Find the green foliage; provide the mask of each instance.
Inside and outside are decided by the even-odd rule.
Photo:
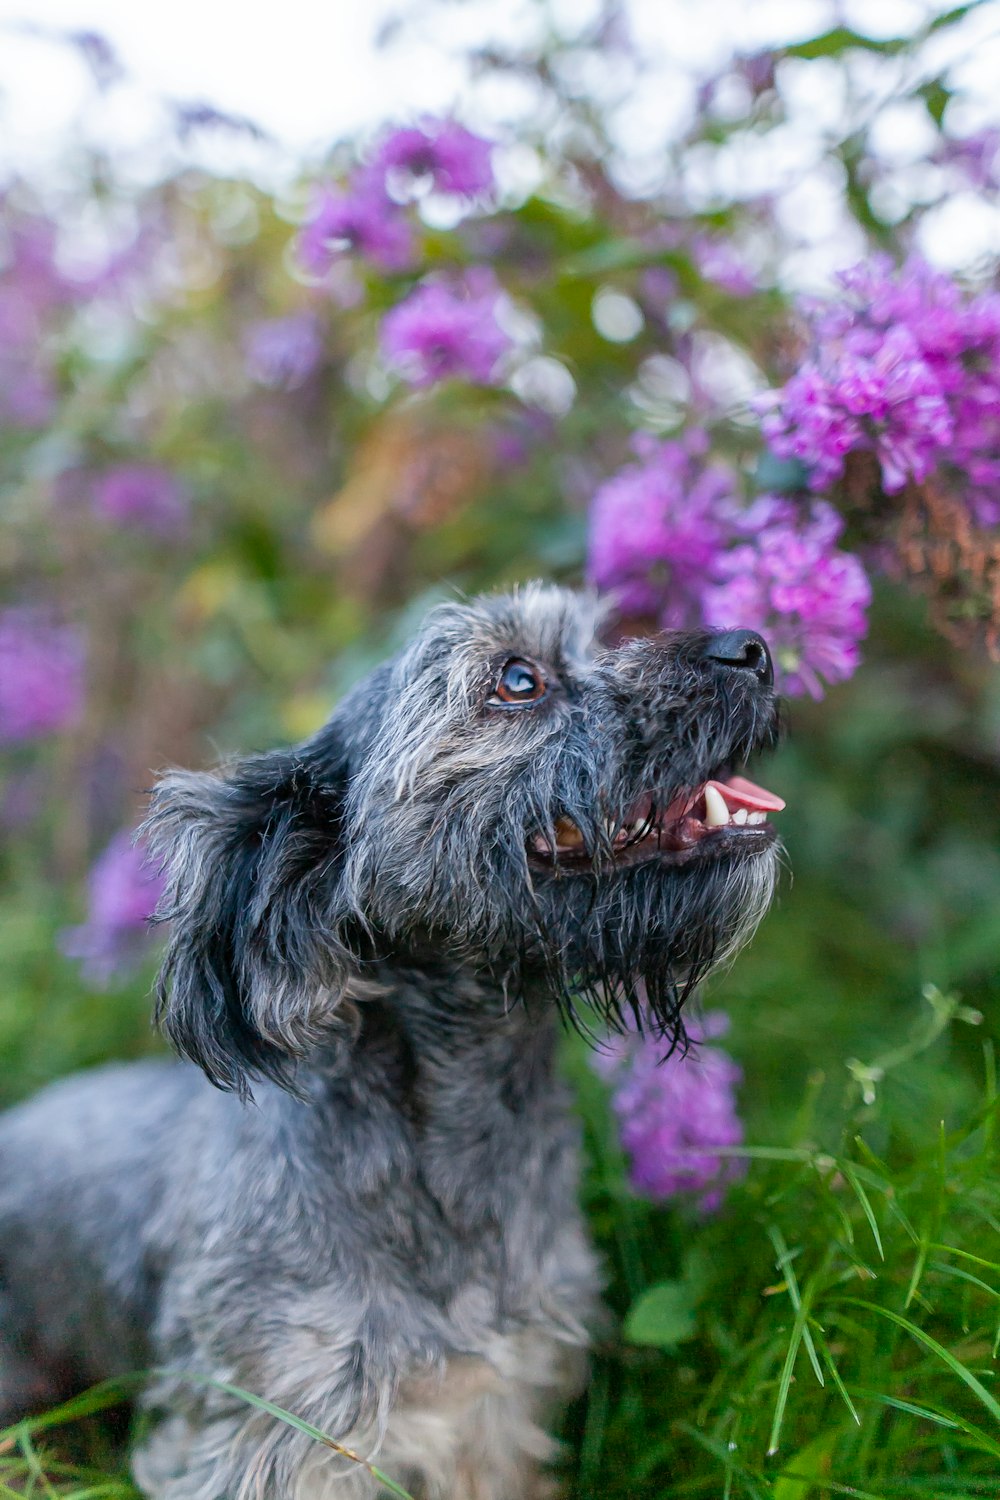
[[[1000,1470],[1000,1429],[994,1365],[1000,1333],[1000,1188],[996,1081],[992,1046],[983,1049],[979,1083],[952,1127],[939,1122],[919,1148],[890,1128],[889,1079],[905,1083],[909,1066],[929,1048],[940,1065],[941,1038],[963,1012],[957,1001],[930,992],[931,1023],[873,1065],[842,1070],[842,1107],[823,1114],[815,1087],[801,1097],[785,1144],[743,1148],[750,1169],[716,1220],[694,1226],[638,1201],[629,1204],[624,1239],[615,1160],[600,1167],[608,1122],[594,1093],[587,1107],[588,1134],[598,1165],[591,1182],[593,1216],[613,1270],[612,1295],[629,1307],[622,1332],[633,1346],[606,1350],[581,1413],[582,1442],[572,1488],[580,1497],[645,1494],[761,1496],[988,1494]],[[636,1294],[636,1281],[656,1284]]]

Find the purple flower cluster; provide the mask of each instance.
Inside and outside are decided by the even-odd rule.
[[[113,467],[97,477],[92,484],[91,498],[94,511],[100,518],[124,527],[135,527],[161,536],[173,534],[183,527],[187,516],[187,495],[173,474],[157,465],[141,463],[129,463]]]
[[[426,119],[417,127],[396,129],[381,142],[372,162],[356,170],[345,187],[325,186],[318,191],[298,240],[298,259],[307,272],[321,278],[340,255],[352,251],[385,273],[402,272],[412,264],[415,255],[413,227],[403,205],[427,187],[447,195],[466,199],[483,195],[493,188],[492,144],[451,120]]]
[[[426,185],[437,193],[471,199],[489,193],[494,187],[492,160],[493,143],[471,132],[453,120],[427,118],[416,127],[395,129],[380,145],[372,165],[372,173],[393,195],[406,199]]]
[[[0,613],[0,742],[13,743],[37,739],[72,726],[81,717],[84,695],[84,652],[80,636],[73,627],[57,625],[40,612],[29,608],[10,608]]]
[[[594,496],[590,525],[589,576],[598,588],[613,592],[620,612],[654,616],[662,627],[759,628],[772,646],[782,691],[821,696],[821,683],[847,679],[856,668],[872,591],[860,560],[837,546],[844,524],[832,508],[818,501],[804,508],[787,499],[765,496],[747,508],[737,498],[737,478],[725,465],[705,461],[706,439],[699,432],[678,441],[636,440],[640,458],[607,481]]]
[[[877,256],[839,275],[842,297],[833,302],[811,302],[804,309],[813,351],[784,388],[761,399],[764,435],[777,456],[799,459],[809,471],[811,488],[822,491],[843,474],[846,454],[861,449],[876,453],[886,493],[899,492],[909,481],[923,482],[940,469],[959,480],[974,516],[982,524],[997,524],[1000,514],[1000,294],[966,295],[951,277],[914,258],[897,270],[886,256]]]
[[[496,384],[504,356],[514,342],[498,321],[503,294],[493,274],[487,268],[473,268],[460,282],[425,281],[384,317],[381,332],[382,353],[387,363],[412,385],[424,388],[450,378],[461,378],[480,385]]]
[[[860,642],[866,632],[871,586],[859,559],[836,546],[844,525],[840,516],[827,504],[815,501],[805,513],[789,500],[764,495],[739,517],[736,529],[742,538],[715,559],[714,580],[701,592],[704,623],[712,629],[736,625],[758,629],[769,642],[784,692],[822,697],[821,679],[831,684],[851,677],[860,662]]]
[[[60,947],[67,956],[80,960],[83,971],[90,982],[103,986],[118,972],[127,967],[142,954],[148,923],[163,891],[163,877],[150,862],[148,852],[125,831],[115,836],[93,865],[89,880],[87,921],[80,926],[63,930]]]
[[[699,592],[729,534],[729,516],[736,506],[735,478],[723,464],[705,462],[706,438],[699,432],[691,432],[679,440],[660,442],[642,433],[633,441],[638,461],[628,465],[601,486],[593,500],[590,519],[589,577],[601,589],[614,591],[619,608],[626,614],[655,614],[666,627],[679,627],[700,622]]]
[[[414,253],[413,234],[409,221],[377,182],[362,174],[345,188],[325,187],[319,189],[298,240],[298,258],[304,269],[314,276],[322,277],[341,254],[353,252],[379,269],[389,273],[404,271],[412,262]]]
[[[687,1027],[692,1046],[687,1053],[676,1052],[663,1059],[664,1042],[632,1032],[609,1040],[594,1059],[595,1068],[613,1084],[612,1106],[619,1122],[622,1145],[629,1159],[629,1178],[634,1190],[656,1201],[695,1196],[701,1213],[711,1213],[721,1206],[726,1184],[742,1174],[741,1160],[724,1155],[726,1149],[742,1144],[743,1127],[736,1109],[735,1091],[742,1072],[722,1048],[704,1044],[726,1033],[729,1018],[718,1011]]]

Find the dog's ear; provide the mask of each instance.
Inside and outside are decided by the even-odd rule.
[[[170,922],[169,942],[158,983],[157,1021],[177,1051],[201,1066],[214,1085],[248,1095],[250,1080],[263,1075],[294,1091],[294,1062],[336,1023],[335,1010],[353,966],[343,935],[342,878],[347,765],[327,741],[319,754],[314,741],[309,747],[252,757],[218,773],[170,773],[155,788],[143,835],[163,866],[166,884],[157,917]]]

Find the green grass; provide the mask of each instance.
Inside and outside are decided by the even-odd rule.
[[[591,1384],[567,1422],[564,1473],[569,1493],[583,1500],[695,1496],[779,1500],[832,1496],[958,1500],[995,1495],[1000,1484],[1000,1394],[995,1373],[1000,1331],[1000,1180],[998,1098],[992,1044],[981,1046],[978,1092],[960,1121],[930,1130],[920,1149],[886,1129],[892,1088],[948,1045],[950,1031],[979,1020],[956,1000],[930,989],[912,1035],[872,1061],[840,1063],[840,1110],[835,1142],[816,1086],[808,1087],[786,1138],[742,1148],[748,1169],[717,1218],[700,1222],[638,1200],[628,1191],[605,1093],[577,1039],[567,1041],[567,1065],[577,1084],[588,1140],[587,1210],[609,1271],[608,1300],[620,1316],[619,1328],[598,1347]],[[59,1458],[61,1439],[86,1416],[122,1397],[113,1385],[0,1436],[0,1495],[123,1500],[134,1491],[105,1451],[71,1463]],[[276,1408],[274,1414],[329,1444],[339,1435],[318,1433]],[[251,1393],[233,1393],[272,1410]]]
[[[602,1351],[590,1391],[575,1415],[569,1489],[578,1497],[714,1496],[800,1500],[825,1495],[937,1497],[995,1495],[1000,1487],[1000,1407],[996,1360],[1000,1329],[1000,1189],[996,1079],[992,1044],[983,1046],[978,1094],[960,1122],[937,1126],[920,1149],[886,1130],[889,1090],[946,1045],[948,1027],[978,1020],[954,999],[929,990],[926,1011],[910,1040],[867,1065],[842,1063],[840,1119],[830,1147],[830,1112],[818,1110],[819,1090],[808,1090],[793,1129],[783,1140],[744,1148],[749,1170],[716,1220],[698,1224],[629,1197],[600,1086],[589,1080],[585,1060],[576,1061],[592,1158],[588,1207],[611,1272],[610,1298],[623,1318],[624,1337]]]

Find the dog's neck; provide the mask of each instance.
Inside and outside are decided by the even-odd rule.
[[[551,1233],[555,1218],[574,1215],[577,1131],[567,1091],[557,1074],[558,1015],[552,1000],[535,990],[516,999],[505,995],[502,985],[471,968],[439,961],[436,965],[383,964],[373,969],[356,1001],[352,1038],[323,1050],[307,1088],[322,1113],[331,1108],[330,1136],[342,1134],[344,1118],[352,1118],[355,1132],[371,1137],[364,1159],[394,1161],[401,1180],[420,1183],[438,1213],[462,1235],[495,1237],[497,1223],[506,1221],[519,1204],[534,1203],[540,1239]],[[550,1192],[558,1199],[559,1215],[541,1206]],[[388,1180],[379,1192],[390,1193]]]

